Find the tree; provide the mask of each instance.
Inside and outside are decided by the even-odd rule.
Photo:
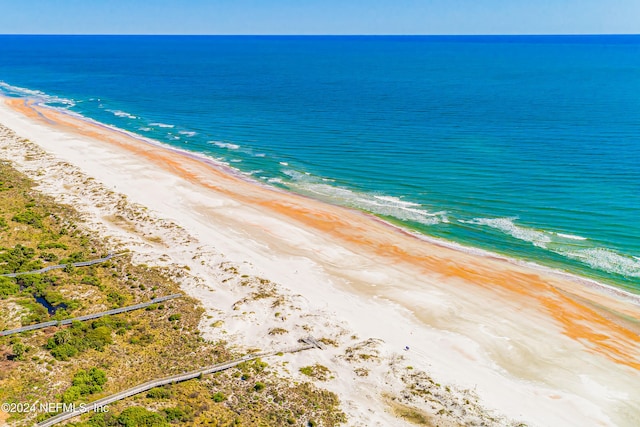
[[[102,391],[102,387],[107,381],[106,373],[102,370],[94,367],[89,370],[81,370],[77,371],[72,380],[72,386],[65,391],[62,399],[64,403],[72,403],[78,401],[81,397],[97,393]]]

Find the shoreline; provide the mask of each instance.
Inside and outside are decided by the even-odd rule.
[[[372,215],[275,189],[210,167],[201,160],[162,146],[140,147],[142,140],[110,129],[94,129],[94,125],[46,108],[38,112],[55,124],[43,122],[6,103],[0,109],[0,121],[45,150],[106,185],[127,194],[128,199],[174,221],[204,242],[211,241],[215,249],[242,263],[248,261],[253,268],[304,298],[311,312],[322,318],[314,327],[320,330],[323,321],[333,320],[361,336],[383,339],[378,352],[391,360],[399,354],[414,366],[427,369],[450,383],[478,388],[481,399],[491,408],[534,425],[582,425],[586,419],[604,425],[633,425],[631,420],[640,415],[640,404],[631,398],[640,371],[637,305],[551,273],[498,258],[481,257],[428,241]],[[349,376],[344,370],[328,387],[363,415],[368,404],[355,397],[353,387],[371,386],[370,381]],[[105,208],[95,207],[80,186],[64,189],[64,176],[47,185],[50,192],[78,194],[78,201],[95,215]],[[224,310],[204,289],[189,288],[211,310]],[[180,254],[164,248],[195,271],[204,268],[189,260],[197,254]],[[247,334],[240,319],[229,317],[229,324],[239,321],[236,333],[239,345]],[[215,280],[207,279],[205,268],[200,276],[214,292],[226,293]],[[336,352],[322,361],[339,372]],[[384,388],[365,393],[378,403]],[[402,353],[402,345],[411,342],[411,351]],[[202,326],[211,338],[217,331]],[[157,185],[163,193],[150,194]],[[384,363],[370,368],[379,371]],[[145,248],[151,254],[159,248]],[[25,167],[27,161],[16,158]]]
[[[346,206],[332,204],[330,205],[364,215],[372,220],[377,221],[399,232],[433,245],[476,256],[503,261],[514,265],[538,270],[542,273],[555,275],[561,278],[570,280],[578,284],[622,299],[633,304],[640,306],[640,294],[628,290],[568,271],[540,264],[534,261],[516,258],[489,250],[466,245],[453,241],[427,235],[415,230],[398,225],[379,217],[372,213]],[[236,178],[271,191],[280,192],[315,201],[321,203],[329,203],[315,198],[311,196],[294,192],[271,185],[248,176],[224,162],[219,161],[205,154],[175,147],[170,145],[112,125],[106,124],[66,109],[50,106],[43,102],[28,98],[12,98],[0,95],[0,102],[5,102],[9,99],[19,99],[38,107],[55,111],[59,113],[73,117],[92,125],[127,136],[146,144],[182,155],[204,163]]]

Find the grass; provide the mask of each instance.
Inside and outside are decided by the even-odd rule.
[[[321,381],[326,381],[330,378],[331,372],[328,368],[324,366],[319,364],[314,364],[316,365],[307,366],[300,368],[300,372],[304,375],[308,376]]]
[[[153,309],[130,312],[58,328],[51,328],[0,338],[0,402],[36,402],[91,401],[147,381],[233,359],[241,355],[229,349],[223,341],[204,341],[197,330],[204,310],[196,300],[185,297],[164,302]],[[346,421],[336,396],[309,384],[294,384],[270,371],[264,361],[243,363],[237,369],[151,391],[110,405],[109,412],[86,414],[73,420],[76,426],[174,425],[290,425],[287,420],[294,420],[297,426],[312,419],[321,421],[323,426],[336,426]],[[18,279],[0,279],[0,328],[7,329],[51,319],[46,309],[35,300],[34,295],[43,296],[50,303],[67,305],[56,315],[74,317],[125,305],[148,301],[153,297],[181,292],[167,270],[132,264],[129,254],[94,266],[51,271],[45,274],[22,276]],[[0,272],[25,271],[56,263],[98,258],[108,254],[108,248],[102,239],[85,228],[78,214],[70,207],[58,204],[35,190],[32,182],[5,163],[0,162],[2,185],[0,193]],[[29,425],[48,416],[44,414],[13,414],[8,421],[11,425]]]
[[[438,424],[431,421],[432,417],[422,411],[412,407],[395,402],[392,405],[394,414],[399,417],[410,423],[421,426],[437,426]]]

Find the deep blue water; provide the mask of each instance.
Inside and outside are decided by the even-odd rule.
[[[39,97],[50,104],[169,144],[210,155],[262,181],[336,203],[363,209],[422,233],[580,274],[630,289],[640,290],[640,36],[480,37],[248,37],[102,36],[0,36],[0,89],[5,95]]]

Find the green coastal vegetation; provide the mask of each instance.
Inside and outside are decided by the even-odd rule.
[[[151,380],[235,359],[243,355],[232,349],[223,341],[204,340],[197,329],[204,311],[196,300],[185,296],[149,306],[145,309],[72,324],[0,337],[0,403],[87,403]],[[65,424],[85,427],[199,425],[224,426],[337,426],[347,421],[335,394],[318,388],[310,382],[294,383],[277,375],[264,360],[254,360],[225,371],[181,383],[160,387],[109,405],[108,412],[87,413]],[[41,274],[27,274],[14,278],[0,277],[0,331],[37,323],[74,317],[148,301],[157,297],[181,292],[168,270],[133,264],[129,253],[86,267],[70,267]],[[104,240],[84,226],[80,215],[70,207],[58,203],[37,191],[33,182],[4,162],[0,162],[0,274],[30,271],[52,265],[102,258],[110,251]],[[49,412],[0,414],[0,425],[5,420],[11,425],[29,425],[55,415]],[[313,377],[328,374],[314,367]]]
[[[320,364],[316,364],[311,366],[307,366],[300,368],[300,372],[305,375],[316,379],[322,381],[327,381],[330,377],[331,372],[328,368]]]

